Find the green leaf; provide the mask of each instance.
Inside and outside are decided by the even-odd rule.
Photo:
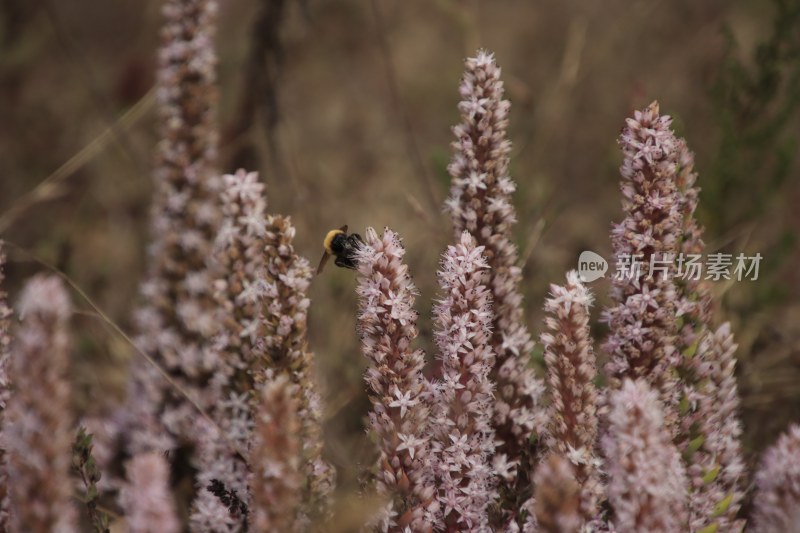
[[[703,480],[704,484],[709,484],[713,482],[716,478],[721,469],[720,465],[718,465],[704,475]]]
[[[679,404],[679,412],[681,416],[682,416],[686,415],[689,411],[691,406],[687,396],[683,396],[680,401]]]
[[[733,499],[733,493],[730,493],[721,501],[717,504],[715,506],[711,516],[713,518],[719,517],[727,511],[731,504]]]
[[[705,441],[705,435],[700,435],[690,441],[688,446],[687,451],[690,455],[694,453],[701,448]]]
[[[692,344],[685,349],[682,353],[684,358],[689,359],[693,358],[696,354],[699,343],[699,335]]]

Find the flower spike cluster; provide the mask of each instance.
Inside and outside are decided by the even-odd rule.
[[[687,483],[683,465],[679,454],[664,423],[664,418],[658,395],[643,379],[634,381],[626,379],[619,389],[610,393],[610,407],[608,431],[603,440],[607,471],[609,479],[607,489],[608,499],[614,511],[614,524],[619,531],[645,531],[657,533],[666,533],[686,530],[688,521],[687,500]]]
[[[740,531],[745,524],[736,518],[744,496],[742,485],[745,478],[745,468],[740,443],[742,428],[739,416],[739,399],[734,371],[736,363],[734,355],[736,348],[729,324],[725,323],[713,332],[706,332],[689,366],[693,371],[695,386],[687,389],[686,405],[689,410],[682,422],[689,430],[691,439],[686,444],[685,456],[691,492],[690,502],[691,524],[694,531],[714,525],[721,531]]]
[[[676,370],[680,362],[680,354],[675,348],[677,329],[676,314],[678,301],[674,279],[674,260],[679,250],[682,227],[681,200],[676,177],[679,153],[677,140],[670,128],[671,118],[659,114],[658,102],[653,102],[646,110],[635,112],[635,117],[627,120],[619,141],[624,157],[621,168],[623,205],[627,217],[612,229],[612,244],[617,261],[631,257],[631,269],[618,269],[621,275],[614,276],[611,294],[614,305],[604,313],[611,330],[604,346],[610,357],[606,369],[612,388],[618,388],[624,378],[645,378],[658,393],[665,405],[665,418],[672,431],[676,431],[680,394]]]
[[[431,461],[442,514],[437,517],[437,523],[447,531],[485,531],[489,527],[487,509],[497,497],[494,476],[490,466],[495,447],[494,431],[491,425],[491,413],[493,386],[489,377],[495,359],[490,344],[491,308],[487,286],[488,267],[482,253],[485,248],[477,246],[468,232],[464,232],[459,243],[449,247],[443,256],[438,274],[443,297],[434,309],[435,336],[440,355],[442,380],[434,385]]]
[[[219,264],[218,270],[225,276],[215,281],[215,297],[220,311],[219,318],[222,322],[217,343],[231,353],[225,355],[226,368],[221,378],[215,376],[215,380],[225,384],[235,369],[256,363],[265,363],[260,356],[257,340],[259,333],[259,304],[266,294],[266,283],[264,279],[263,250],[265,246],[266,226],[264,185],[259,180],[257,172],[250,172],[240,169],[234,174],[222,175],[223,187],[221,195],[223,219],[215,241],[215,258]]]
[[[462,122],[454,127],[453,157],[448,169],[452,179],[451,193],[444,206],[453,220],[455,239],[465,230],[470,232],[484,251],[490,268],[489,283],[494,310],[492,326],[492,345],[496,358],[492,379],[497,384],[494,411],[494,425],[500,445],[497,452],[511,468],[503,482],[511,492],[528,485],[531,434],[541,432],[544,425],[544,410],[537,408],[544,387],[527,366],[534,345],[524,323],[520,285],[522,276],[517,248],[512,241],[512,230],[516,217],[511,198],[515,185],[508,174],[510,143],[506,134],[510,104],[504,97],[503,83],[493,54],[480,50],[476,57],[467,59],[465,72],[460,87],[461,102],[459,106]],[[513,515],[518,512],[519,502],[507,502],[502,505]]]
[[[135,314],[138,332],[137,346],[150,355],[189,391],[200,404],[207,404],[201,386],[220,366],[219,354],[207,344],[217,331],[213,283],[218,276],[208,266],[220,220],[218,175],[215,168],[217,153],[216,109],[217,105],[216,58],[213,45],[217,4],[215,0],[167,0],[163,8],[162,44],[159,51],[156,96],[161,127],[154,178],[155,188],[151,214],[152,241],[148,249],[148,270],[140,291],[146,304]],[[141,357],[133,361],[129,408],[133,428],[129,440],[132,453],[170,447],[181,441],[192,441],[194,410],[182,396],[175,394],[156,369]]]
[[[699,199],[699,188],[695,186],[697,179],[697,173],[694,169],[694,155],[689,149],[684,139],[678,139],[676,144],[677,160],[676,182],[679,193],[679,203],[682,220],[682,237],[679,250],[685,257],[691,254],[702,254],[705,250],[705,244],[702,238],[704,229],[698,222],[694,215]],[[684,317],[684,324],[679,333],[679,344],[685,348],[692,346],[703,334],[703,326],[707,327],[711,320],[711,293],[708,281],[689,277],[681,277],[677,282],[677,291],[679,296],[678,315]]]
[[[707,281],[690,278],[677,280],[678,307],[677,312],[683,322],[677,341],[678,351],[682,354],[680,372],[684,380],[684,390],[680,413],[680,434],[677,443],[686,460],[691,492],[690,501],[690,525],[693,530],[714,527],[721,531],[741,530],[743,522],[736,519],[743,496],[744,464],[740,446],[741,428],[738,393],[734,374],[736,346],[728,324],[723,324],[715,333],[712,329],[711,292]],[[694,156],[683,139],[679,139],[676,148],[678,154],[676,180],[680,195],[683,223],[681,251],[685,256],[704,253],[705,245],[702,239],[703,230],[694,216],[698,201],[697,174],[694,170]]]
[[[595,453],[598,420],[597,415],[596,362],[589,329],[589,309],[593,301],[592,293],[580,280],[577,271],[569,271],[566,286],[551,285],[550,296],[545,303],[545,324],[548,331],[541,335],[547,372],[547,383],[550,400],[547,432],[545,440],[549,452],[568,459],[574,470],[574,476],[582,491],[581,508],[584,519],[589,520],[596,514],[597,500],[602,496],[602,488],[598,478],[597,465],[599,460]]]
[[[379,451],[377,470],[378,491],[392,499],[385,526],[388,531],[399,532],[408,527],[413,531],[430,531],[432,526],[426,515],[437,510],[434,486],[429,478],[429,445],[426,425],[429,409],[426,381],[422,373],[424,362],[424,352],[412,348],[411,343],[417,336],[415,301],[416,289],[402,259],[405,252],[398,236],[387,228],[380,238],[373,228],[367,228],[365,243],[357,253],[359,310],[358,327],[362,350],[369,363],[365,378],[373,407],[369,415],[369,428],[376,438]]]
[[[216,425],[199,422],[203,435],[197,445],[197,494],[190,519],[192,530],[200,532],[227,530],[245,526],[246,514],[237,511],[231,512],[208,487],[213,483],[221,483],[224,489],[244,502],[248,501],[247,466],[236,451],[246,450],[252,436],[253,420],[251,405],[254,372],[262,372],[263,357],[258,357],[257,331],[247,332],[247,326],[258,324],[258,303],[264,292],[262,252],[264,245],[264,213],[266,202],[257,173],[240,170],[234,174],[222,176],[224,187],[221,194],[223,219],[215,244],[216,270],[225,275],[214,283],[218,322],[221,326],[213,345],[220,351],[220,363],[204,392],[208,398],[213,398],[209,411]]]
[[[198,531],[215,531],[227,523],[243,525],[247,513],[224,507],[218,495],[207,489],[213,483],[220,483],[225,491],[245,504],[248,500],[247,467],[238,455],[251,446],[255,416],[262,407],[259,390],[275,376],[282,376],[297,385],[289,388],[299,410],[296,414],[301,426],[299,438],[303,445],[303,470],[309,482],[299,484],[297,490],[303,490],[304,516],[325,514],[329,506],[328,498],[333,486],[333,469],[322,459],[321,412],[319,396],[314,385],[313,357],[306,345],[308,299],[306,293],[312,275],[308,262],[295,254],[293,245],[294,229],[287,217],[265,214],[266,200],[257,173],[241,171],[223,177],[225,187],[222,194],[224,220],[216,242],[216,260],[225,276],[215,282],[219,321],[223,326],[214,344],[223,352],[222,364],[209,383],[205,394],[218,398],[211,409],[216,425],[205,429],[206,436],[198,446],[200,469],[197,479],[198,494],[192,519],[193,528]]]
[[[138,332],[137,347],[148,354],[191,397],[191,401],[181,394],[144,358],[136,357],[132,365],[128,396],[130,435],[127,441],[133,456],[185,445],[194,453],[189,459],[198,470],[200,483],[204,484],[210,458],[218,454],[212,448],[222,448],[217,432],[209,434],[208,422],[197,415],[195,404],[209,411],[220,402],[219,374],[228,374],[220,351],[212,342],[219,331],[218,313],[214,295],[214,281],[219,277],[212,259],[214,244],[221,218],[219,195],[220,182],[216,166],[218,139],[216,124],[217,92],[214,42],[217,8],[216,0],[166,0],[163,7],[162,43],[158,55],[156,97],[161,128],[154,177],[155,187],[151,216],[152,241],[148,249],[148,271],[140,289],[145,304],[135,315]],[[198,506],[207,493],[199,486]],[[129,509],[135,515],[146,513],[148,509]],[[129,503],[134,506],[144,501],[135,497]],[[194,525],[197,532],[211,529]],[[198,518],[193,510],[192,522],[197,525]]]
[[[571,461],[559,455],[552,455],[539,463],[534,475],[535,493],[535,514],[537,531],[545,533],[577,533],[580,529],[583,522],[581,510],[581,490],[579,485],[576,481]]]
[[[266,360],[261,366],[287,374],[296,387],[297,400],[303,463],[302,469],[308,481],[303,500],[307,505],[307,512],[313,515],[324,515],[330,512],[331,497],[335,484],[336,473],[333,467],[322,458],[323,445],[322,426],[322,401],[316,381],[314,355],[308,347],[307,332],[307,318],[310,301],[307,295],[312,276],[312,271],[308,260],[295,252],[294,245],[295,228],[289,217],[278,215],[268,215],[265,225],[265,243],[263,254],[266,284],[260,317],[264,321],[263,336],[263,350]],[[255,374],[257,388],[263,380],[271,379],[269,373],[263,376]]]
[[[800,425],[795,424],[770,448],[765,453],[755,479],[756,491],[753,502],[754,508],[753,515],[754,533],[770,533],[795,531],[800,521]]]
[[[69,379],[69,362],[70,342],[68,324],[72,311],[69,296],[58,276],[37,275],[24,286],[19,302],[19,315],[23,323],[16,329],[9,370],[13,393],[8,400],[1,442],[6,446],[8,487],[10,502],[9,531],[16,533],[49,533],[55,531],[69,533],[77,531],[76,510],[73,504],[73,483],[70,477],[72,432],[72,417],[69,409],[71,398]]]
[[[122,488],[119,496],[120,504],[126,511],[125,521],[128,533],[151,533],[157,531],[165,533],[177,533],[181,530],[172,495],[169,490],[169,465],[161,452],[140,453],[126,464],[126,477],[128,481]]]
[[[252,493],[251,510],[251,527],[253,531],[272,531],[281,532],[306,531],[300,527],[297,515],[300,508],[302,477],[300,458],[300,425],[297,415],[297,393],[287,376],[282,375],[266,383],[260,395],[259,408],[256,418],[254,441],[250,453],[252,472],[250,479]]]
[[[159,64],[157,96],[162,123],[153,212],[154,241],[150,249],[150,270],[141,290],[148,303],[136,316],[141,335],[137,343],[171,374],[216,421],[212,427],[145,362],[138,360],[134,363],[131,391],[132,421],[131,449],[134,453],[171,447],[180,442],[191,442],[196,455],[191,459],[198,470],[196,500],[191,518],[194,530],[209,531],[244,523],[243,513],[230,513],[207,488],[214,480],[242,501],[247,502],[246,466],[240,456],[252,435],[253,386],[265,379],[267,365],[276,364],[302,386],[297,389],[308,451],[306,455],[311,507],[325,506],[332,484],[332,470],[320,457],[319,401],[311,380],[310,354],[305,349],[305,317],[308,301],[304,292],[311,274],[306,262],[294,254],[291,242],[295,230],[280,216],[270,232],[271,219],[264,216],[263,188],[254,172],[224,176],[224,191],[215,168],[217,154],[215,57],[213,43],[217,5],[215,0],[166,0]],[[282,327],[273,327],[274,311],[264,303],[279,299],[295,311],[281,307]],[[270,269],[270,260],[283,253],[283,267]],[[277,335],[288,348],[276,349],[268,342]],[[285,351],[292,355],[291,362],[276,363]],[[287,321],[301,325],[287,328]]]

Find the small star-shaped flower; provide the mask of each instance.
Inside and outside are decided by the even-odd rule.
[[[405,416],[407,409],[419,403],[419,400],[415,398],[411,398],[411,391],[407,391],[404,395],[398,388],[395,388],[394,394],[397,399],[388,404],[391,407],[399,407],[401,411],[401,419]]]

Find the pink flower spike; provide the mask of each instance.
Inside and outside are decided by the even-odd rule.
[[[551,291],[544,308],[548,315],[544,322],[549,332],[542,334],[541,341],[544,347],[544,358],[547,369],[547,382],[550,398],[547,432],[545,442],[549,452],[569,459],[574,469],[574,476],[581,491],[581,512],[584,519],[589,520],[597,511],[598,501],[604,496],[597,466],[599,460],[595,454],[598,421],[597,416],[596,362],[589,327],[589,308],[593,301],[593,294],[580,280],[577,271],[569,271],[566,286],[551,285]]]
[[[430,531],[429,510],[434,491],[431,485],[427,431],[429,403],[426,380],[423,375],[424,354],[411,348],[411,343],[417,336],[414,302],[417,291],[402,260],[405,252],[398,236],[387,228],[380,238],[373,228],[367,228],[364,244],[357,253],[359,310],[358,325],[362,351],[369,363],[365,378],[373,408],[369,416],[369,430],[377,440],[379,455],[376,480],[378,492],[391,500],[385,518],[385,531],[401,532],[406,525],[417,531]]]
[[[614,278],[611,293],[613,304],[604,314],[611,330],[604,346],[610,357],[606,369],[611,387],[618,388],[624,378],[644,378],[658,391],[664,404],[667,424],[677,434],[679,392],[676,368],[680,365],[680,352],[675,349],[677,334],[676,312],[679,302],[674,279],[675,264],[669,263],[666,275],[650,276],[651,257],[659,260],[668,255],[676,256],[679,251],[683,227],[682,200],[676,163],[680,158],[679,142],[669,127],[670,121],[660,116],[658,102],[653,102],[646,110],[635,112],[635,119],[628,119],[619,139],[624,158],[620,172],[622,180],[624,220],[612,230],[612,244],[616,259],[638,257],[642,266],[640,273],[628,272]]]
[[[480,49],[475,57],[466,59],[464,76],[459,87],[461,122],[452,129],[456,139],[452,144],[453,154],[448,170],[452,178],[450,194],[444,205],[453,222],[455,242],[460,241],[462,231],[468,231],[476,240],[490,268],[487,281],[494,312],[491,324],[491,346],[496,358],[489,378],[496,384],[492,424],[499,443],[499,451],[507,456],[509,461],[519,464],[518,479],[504,481],[505,493],[511,493],[518,483],[528,484],[527,475],[533,464],[531,435],[543,433],[545,412],[539,405],[540,395],[544,388],[528,365],[533,348],[533,343],[524,321],[520,286],[522,279],[517,247],[513,242],[513,226],[517,220],[511,197],[515,187],[508,174],[511,145],[507,135],[509,103],[505,98],[501,72],[492,53]],[[518,502],[509,500],[500,503],[505,524],[510,519],[516,520],[522,514]]]
[[[60,277],[37,275],[26,283],[20,296],[19,307],[20,324],[16,331],[9,361],[9,377],[14,392],[8,399],[0,441],[5,449],[8,495],[10,506],[9,531],[23,533],[48,533],[54,531],[69,533],[77,531],[77,516],[73,498],[73,481],[70,476],[73,433],[69,371],[70,349],[69,322],[72,312],[72,305]]]
[[[491,418],[493,384],[488,378],[495,358],[490,343],[491,309],[487,284],[488,272],[486,261],[482,255],[484,248],[477,245],[466,230],[456,245],[449,247],[442,257],[438,274],[442,297],[434,309],[435,339],[439,349],[443,381],[434,385],[431,433],[432,437],[432,469],[443,514],[435,517],[436,522],[454,527],[468,524],[470,530],[484,530],[489,527],[487,508],[497,499],[496,480],[489,465],[495,449],[495,441]]]
[[[778,441],[764,453],[759,469],[755,476],[756,491],[753,501],[754,533],[772,533],[794,531],[800,521],[800,425],[795,424],[779,437]]]
[[[614,524],[619,531],[646,531],[656,533],[667,533],[686,530],[688,523],[688,501],[687,480],[680,456],[664,423],[664,417],[657,393],[643,380],[632,381],[625,379],[618,390],[611,392],[608,432],[603,440],[608,476],[608,499],[614,510]]]
[[[181,530],[169,484],[169,465],[163,455],[158,452],[150,452],[137,455],[126,464],[126,478],[129,482],[121,488],[119,499],[121,508],[126,511],[125,520],[128,533],[151,533],[157,531],[165,533],[176,533]]]

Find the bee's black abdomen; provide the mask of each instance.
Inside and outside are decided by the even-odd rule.
[[[342,268],[357,269],[357,252],[364,242],[360,235],[356,234],[346,234],[346,225],[340,231],[332,230],[325,242],[326,252],[335,257],[334,264]],[[324,264],[325,255],[321,264]]]
[[[332,240],[330,246],[332,252],[336,255],[338,255],[345,252],[348,242],[348,237],[345,233],[340,233],[335,236]]]

